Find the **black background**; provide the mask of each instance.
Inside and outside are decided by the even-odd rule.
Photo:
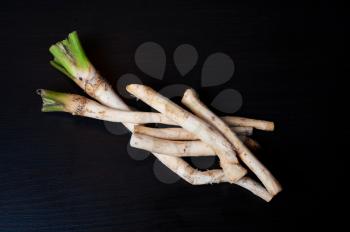
[[[62,1],[13,1],[0,6],[0,65],[1,75],[0,155],[0,231],[228,231],[283,230],[330,225],[331,220],[329,206],[338,204],[331,196],[339,191],[337,185],[344,170],[342,162],[337,162],[331,157],[340,157],[334,147],[335,132],[331,127],[338,72],[338,57],[344,46],[343,30],[344,22],[338,14],[336,6],[326,1],[312,3],[289,1],[284,3],[250,2],[238,3],[201,1],[159,2],[143,1],[109,2]],[[43,88],[83,94],[79,87],[47,64],[51,57],[47,50],[50,45],[64,38],[73,30],[77,30],[90,59],[105,77],[114,84],[119,76],[127,72],[135,73],[146,83],[157,89],[171,83],[186,83],[198,89],[204,102],[209,102],[224,87],[233,87],[243,94],[244,104],[238,115],[274,120],[277,126],[274,133],[257,132],[254,136],[264,147],[257,155],[282,183],[284,190],[270,203],[266,203],[239,187],[227,184],[207,186],[192,186],[182,181],[169,185],[158,182],[153,173],[153,156],[141,162],[131,159],[126,152],[129,135],[117,136],[110,134],[100,121],[63,114],[45,114],[40,112],[41,102],[34,89]],[[236,67],[234,78],[224,86],[200,89],[200,69],[206,57],[213,52],[225,52],[234,59]],[[161,83],[142,73],[134,64],[134,52],[139,45],[147,41],[155,41],[163,46],[168,57],[165,78]],[[173,64],[172,53],[176,47],[183,43],[193,44],[199,52],[199,63],[187,78],[180,77]],[[142,103],[127,100],[131,105],[145,109]]]

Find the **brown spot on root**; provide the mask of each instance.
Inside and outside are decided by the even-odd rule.
[[[73,102],[77,103],[76,104],[76,106],[73,112],[71,113],[74,115],[84,115],[85,109],[85,107],[87,103],[87,99],[79,96],[73,98]]]
[[[97,113],[100,114],[102,116],[107,112],[104,110],[100,111]]]
[[[93,96],[95,96],[95,93],[96,91],[102,83],[103,81],[99,79],[94,79],[96,80],[89,80],[85,82],[85,87],[84,87],[86,92],[90,95]]]
[[[93,76],[92,74],[91,78],[85,80],[84,85],[84,90],[91,96],[95,96],[95,93],[98,88],[103,84],[105,89],[108,88],[108,84],[106,82],[100,75],[93,67],[90,67],[89,73],[93,73]]]

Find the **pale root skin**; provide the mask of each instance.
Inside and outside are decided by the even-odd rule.
[[[77,84],[89,95],[106,106],[127,111],[131,110],[115,93],[112,88],[98,73],[88,60],[81,46],[76,32],[74,32],[69,35],[69,40],[74,46],[73,58],[77,57],[77,62],[66,62],[70,60],[69,55],[62,53],[62,44],[58,43],[50,47],[50,52],[54,55],[54,59],[50,62],[53,66],[73,80]],[[228,182],[222,170],[216,170],[200,171],[193,168],[185,161],[180,158],[154,153],[155,156],[166,166],[190,184],[198,185],[214,183]],[[264,188],[253,180],[247,177],[244,177],[236,182],[236,184],[240,185],[266,201],[270,201],[273,197]],[[136,124],[133,123],[123,123],[131,132]],[[58,107],[56,111],[62,111]],[[243,122],[241,126],[245,126]],[[54,109],[57,106],[53,106]]]
[[[220,164],[224,171],[226,176],[230,183],[234,183],[245,175],[247,171],[238,162],[238,160],[231,144],[215,129],[203,120],[192,114],[158,93],[149,87],[143,85],[131,84],[126,87],[128,92],[135,96],[161,113],[191,133],[196,134],[200,139],[211,147],[220,158]]]
[[[221,170],[213,171],[210,170],[206,171],[201,171],[197,170],[192,167],[185,161],[179,157],[174,157],[156,153],[152,154],[158,159],[166,166],[171,170],[178,175],[187,182],[194,185],[201,185],[214,183],[225,182],[227,181],[223,177],[223,173]],[[107,106],[115,109],[119,109],[127,111],[132,111],[119,97],[111,88],[104,88],[106,89],[101,89],[97,92],[91,92],[88,94],[98,101]],[[124,127],[125,125],[132,133],[134,130],[135,123],[123,123]],[[94,77],[97,78],[101,78],[101,80],[105,80],[99,76]],[[108,85],[107,83],[104,84]]]
[[[114,91],[110,85],[99,74],[91,64],[89,67],[89,72],[80,74],[79,77],[74,80],[76,84],[82,88],[88,95],[105,105],[109,107],[109,118],[99,114],[94,111],[92,112],[91,117],[101,119],[108,121],[117,122],[123,122],[126,127],[132,132],[134,128],[134,124],[144,123],[161,123],[165,124],[174,125],[174,122],[163,116],[158,113],[152,113],[152,116],[149,118],[141,119],[142,115],[130,118],[126,117],[122,121],[117,118],[113,118],[114,114],[112,108],[118,110],[122,110],[126,112],[130,113],[131,110]],[[148,122],[146,121],[151,118],[153,118]]]
[[[76,115],[98,119],[112,122],[131,123],[144,124],[153,123],[157,123],[171,125],[176,125],[176,123],[167,118],[163,114],[152,112],[148,112],[130,111],[115,109],[102,105],[97,102],[85,97],[79,95],[66,93],[55,92],[55,93],[66,97],[65,101],[60,103],[63,108],[63,111]],[[195,135],[181,128],[152,128],[138,125],[134,128],[135,132],[146,134],[156,137],[177,140],[198,140],[199,138]],[[251,135],[253,131],[253,127],[232,127],[231,129],[240,135]],[[37,90],[40,91],[49,91],[47,90]]]
[[[195,185],[199,185],[219,183],[228,182],[224,173],[221,169],[216,169],[205,171],[206,175],[203,175],[203,171],[199,171],[193,168],[184,160],[179,158],[175,160],[171,158],[175,157],[164,155],[160,155],[156,153],[152,153],[164,164],[169,164],[169,168],[179,175],[181,177],[186,180],[187,179],[191,180],[191,184]],[[246,189],[267,202],[271,201],[273,197],[263,186],[249,177],[245,176],[233,184],[235,184],[242,187]]]
[[[155,157],[172,171],[178,175],[184,180],[189,183],[193,185],[202,185],[218,183],[229,182],[223,171],[219,169],[212,170],[202,171],[195,169],[180,157],[175,157],[157,153],[152,153]],[[268,202],[272,199],[272,195],[267,192],[261,185],[252,179],[248,177],[244,177],[234,183],[246,189],[267,202]],[[121,101],[119,97],[111,89],[112,93],[108,93],[109,99],[107,102],[103,102],[103,98],[100,97],[99,94],[105,94],[104,92],[97,94],[94,98],[104,104],[112,108],[126,110],[131,110],[125,103]],[[132,131],[134,130],[135,124],[124,124],[127,128]],[[119,99],[116,101],[112,99],[118,98]]]
[[[249,136],[253,135],[253,128],[251,127],[238,126],[236,127],[230,127],[231,130],[235,132],[235,133],[240,135]]]
[[[240,179],[236,184],[250,191],[261,198],[268,202],[273,198],[273,195],[268,192],[264,187],[257,182],[252,179],[248,177],[244,177]]]
[[[257,159],[241,141],[235,133],[228,127],[226,123],[209,110],[199,99],[197,93],[192,89],[186,90],[182,99],[182,103],[190,109],[197,115],[203,119],[210,123],[222,133],[232,143],[241,159],[248,167],[258,177],[269,192],[273,195],[275,195],[282,190],[281,186],[279,183],[266,167]]]
[[[79,95],[63,93],[40,89],[36,92],[43,97],[43,111],[62,111],[81,116],[114,122],[119,122],[136,121],[142,123],[151,123],[159,120],[160,113],[139,112],[125,111],[113,109],[100,104],[94,101]],[[152,129],[159,134],[159,131],[168,130],[171,132],[178,129],[180,133],[186,133],[194,138],[194,136],[181,128],[170,128],[160,129],[146,127],[138,125],[134,127],[134,135],[131,139],[131,144],[138,148],[158,153],[162,152],[167,155],[182,156],[211,156],[215,155],[214,151],[204,143],[200,141],[173,141],[161,139],[145,135],[141,132],[146,132]],[[242,129],[238,128],[239,131],[246,131]]]
[[[121,99],[114,91],[110,85],[103,79],[91,64],[89,70],[85,75],[85,73],[79,76],[82,78],[77,78],[74,80],[87,94],[101,103],[111,108],[128,111],[130,111],[130,109]],[[128,128],[132,133],[134,128],[134,123],[124,123],[124,126]]]
[[[154,153],[155,156],[165,165],[171,170],[177,174],[186,181],[191,184],[195,185],[199,185],[216,183],[227,182],[226,178],[222,170],[216,170],[200,171],[193,168],[185,161],[178,157],[173,157],[165,155]],[[37,93],[42,96],[43,100],[43,111],[60,111],[69,112],[76,115],[81,113],[84,109],[87,100],[93,102],[94,107],[92,107],[96,109],[96,104],[100,105],[99,104],[91,100],[85,98],[78,95],[59,93],[51,91],[43,90],[38,90]],[[256,185],[253,180],[249,180],[246,184],[242,185],[240,180],[237,184],[245,188],[266,201],[270,199],[266,197],[266,193],[262,192],[261,191],[262,186]],[[134,125],[132,124],[127,124],[132,131]]]
[[[106,114],[101,112],[108,109],[112,115],[122,112],[127,112],[106,107],[92,100],[78,95],[62,93],[44,90],[38,90],[37,92],[42,96],[43,100],[48,101],[49,106],[59,106],[60,108],[54,111],[60,111],[82,116],[95,118],[106,119]],[[174,157],[157,153],[153,154],[166,166],[190,184],[197,185],[210,184],[214,183],[227,182],[226,178],[221,170],[216,170],[200,171],[193,168],[185,161],[178,157]],[[114,108],[126,110],[127,105],[117,105],[110,102],[105,102],[105,105],[114,106]],[[129,130],[133,131],[135,125],[130,123],[123,123]],[[254,193],[259,191],[253,189],[258,188],[258,187],[252,185],[249,188],[245,186],[243,187]],[[109,99],[113,99],[115,97],[119,97],[115,94],[109,94]],[[100,99],[98,95],[94,94],[96,99]],[[157,115],[162,115],[158,113],[153,113]],[[43,108],[45,104],[43,103]]]
[[[197,140],[199,139],[196,135],[191,133],[187,131],[182,128],[154,128],[138,125],[140,126],[135,126],[134,131],[135,133],[139,133],[163,139],[172,140]],[[238,134],[240,135],[249,136],[247,135],[252,135],[253,131],[253,127],[231,127],[230,129],[234,131]]]
[[[198,140],[197,136],[187,131],[182,128],[153,128],[145,126],[139,125],[134,127],[134,132],[137,133],[143,134],[147,135],[162,139],[173,140]]]
[[[91,97],[105,105],[112,108],[128,111],[132,111],[117,95],[110,86],[99,74],[87,58],[79,40],[77,33],[74,32],[69,34],[68,38],[51,46],[49,50],[55,58],[50,63],[57,69],[66,75],[85,91]],[[207,183],[211,182],[210,177],[212,176],[210,171],[205,171],[201,172],[191,168],[187,163],[180,158],[166,156],[159,154],[154,154],[162,163],[189,183],[197,183],[206,184],[202,181],[197,181],[197,179],[205,180],[208,176],[209,180]],[[185,170],[189,170],[190,173],[196,173],[193,176],[181,173],[177,173],[177,168]],[[132,133],[135,124],[131,123],[123,123]],[[50,106],[48,110],[56,109],[61,111],[60,107]],[[179,166],[185,166],[183,167],[177,167]]]
[[[137,133],[135,129],[135,132],[131,135],[130,145],[133,147],[157,153],[162,152],[162,154],[167,155],[181,157],[207,156],[216,156],[215,151],[209,146],[201,141],[197,140],[187,141],[177,141],[158,138],[151,136],[143,134]],[[239,138],[243,141],[247,140],[247,137]]]
[[[47,90],[38,90],[37,92],[43,99],[43,111],[59,111],[73,113],[71,114],[85,116],[83,112],[87,110],[99,112],[101,110],[107,108],[94,101],[78,95],[61,93]],[[212,170],[202,171],[192,168],[187,162],[180,158],[162,154],[153,153],[161,162],[187,182],[194,185],[200,185],[216,183],[227,182],[227,180],[222,170]],[[240,185],[266,201],[268,201],[272,198],[265,197],[269,194],[260,190],[264,188],[249,178],[245,183],[240,180],[235,184]],[[134,124],[128,124],[130,129],[134,128]],[[97,118],[93,113],[90,117]]]
[[[204,171],[200,171],[190,166],[187,162],[180,158],[161,154],[153,153],[163,164],[169,165],[168,168],[170,169],[182,178],[186,180],[190,183],[194,185],[201,185],[218,183],[227,182],[224,172],[220,169],[216,169]],[[244,187],[254,193],[250,188]]]
[[[181,157],[194,156],[215,156],[215,151],[210,147],[206,144],[199,140],[193,141],[174,141],[156,138],[148,135],[140,134],[134,132],[131,137],[130,144],[133,147],[157,153],[162,152],[162,154]]]
[[[129,111],[114,109],[105,106],[98,103],[97,102],[79,95],[55,92],[66,97],[66,101],[60,103],[63,107],[63,111],[70,113],[74,115],[82,116],[102,120],[113,122],[117,122],[128,123],[132,122],[141,123],[157,123],[159,122],[168,123],[170,120],[158,113],[150,112],[143,112]],[[43,93],[48,90],[41,90],[42,94]]]
[[[269,121],[254,119],[247,118],[243,117],[231,116],[225,116],[220,118],[228,125],[233,126],[239,126],[252,127],[256,129],[267,131],[273,131],[275,127],[273,122]]]

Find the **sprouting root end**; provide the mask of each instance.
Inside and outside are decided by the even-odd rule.
[[[89,67],[90,69],[91,64],[86,56],[81,44],[76,30],[68,35],[68,38],[56,43],[49,48],[50,53],[53,55],[54,59],[50,62],[52,66],[62,72],[73,80],[77,78],[78,73],[89,72]]]
[[[50,112],[65,111],[65,109],[69,95],[69,94],[57,92],[49,90],[42,89],[38,89],[37,88],[36,93],[41,96],[42,100],[42,112]]]

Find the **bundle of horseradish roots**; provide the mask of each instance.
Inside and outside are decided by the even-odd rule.
[[[227,182],[241,186],[266,201],[270,201],[274,196],[282,190],[281,185],[266,167],[251,152],[257,149],[258,143],[248,137],[254,129],[269,131],[274,131],[274,122],[231,116],[220,117],[214,114],[199,98],[198,94],[192,89],[187,89],[184,93],[181,101],[186,109],[160,94],[148,86],[137,84],[129,84],[126,88],[129,93],[142,101],[158,112],[140,112],[127,106],[89,61],[82,47],[76,32],[72,32],[66,39],[53,45],[49,49],[54,58],[50,63],[57,69],[66,75],[85,91],[94,100],[78,95],[58,92],[42,89],[36,90],[42,99],[42,112],[67,112],[75,115],[113,122],[119,122],[132,132],[130,143],[132,147],[146,150],[150,152],[173,172],[192,185],[200,185]],[[183,157],[200,156],[214,156],[218,156],[221,169],[203,170],[197,170],[184,160]],[[158,128],[146,126],[153,123],[171,125],[165,128]],[[252,171],[262,184],[247,176],[248,170]]]

